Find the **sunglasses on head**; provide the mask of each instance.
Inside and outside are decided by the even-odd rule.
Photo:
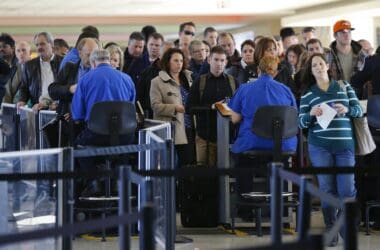
[[[194,35],[196,34],[194,32],[186,30],[184,30],[184,34],[187,35],[195,36]]]

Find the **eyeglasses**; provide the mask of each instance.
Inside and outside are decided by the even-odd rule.
[[[191,31],[185,30],[184,29],[184,34],[187,35],[195,36],[195,33]]]

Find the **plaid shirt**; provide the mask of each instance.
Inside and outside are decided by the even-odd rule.
[[[338,56],[338,52],[336,46],[336,41],[335,41],[331,43],[330,47],[330,51],[327,55],[328,62],[330,67],[331,77],[335,80],[344,80],[343,70]],[[353,54],[352,67],[351,77],[357,73],[359,71],[361,71],[364,65],[366,55],[365,54],[361,49],[361,48],[360,44],[355,41],[351,41],[351,46],[353,50]]]

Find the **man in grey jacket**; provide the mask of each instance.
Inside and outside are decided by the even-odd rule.
[[[18,102],[19,94],[19,89],[21,84],[22,78],[22,71],[26,62],[30,60],[31,60],[31,47],[29,43],[25,41],[20,41],[22,42],[17,42],[15,48],[15,52],[17,60],[18,61],[16,65],[17,68],[13,77],[10,78],[5,86],[5,94],[3,98],[3,102],[6,103],[12,103],[16,104]]]

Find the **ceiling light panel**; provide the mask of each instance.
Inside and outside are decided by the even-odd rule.
[[[106,1],[102,0],[36,0],[32,1],[28,0],[2,0],[0,3],[0,16],[99,16],[134,16],[147,15],[152,16],[169,15],[215,15],[248,14],[282,14],[294,9],[335,1],[336,0],[292,0],[282,1],[280,5],[278,0],[265,0],[265,4],[260,0],[194,0],[190,1],[186,0],[110,0]]]

